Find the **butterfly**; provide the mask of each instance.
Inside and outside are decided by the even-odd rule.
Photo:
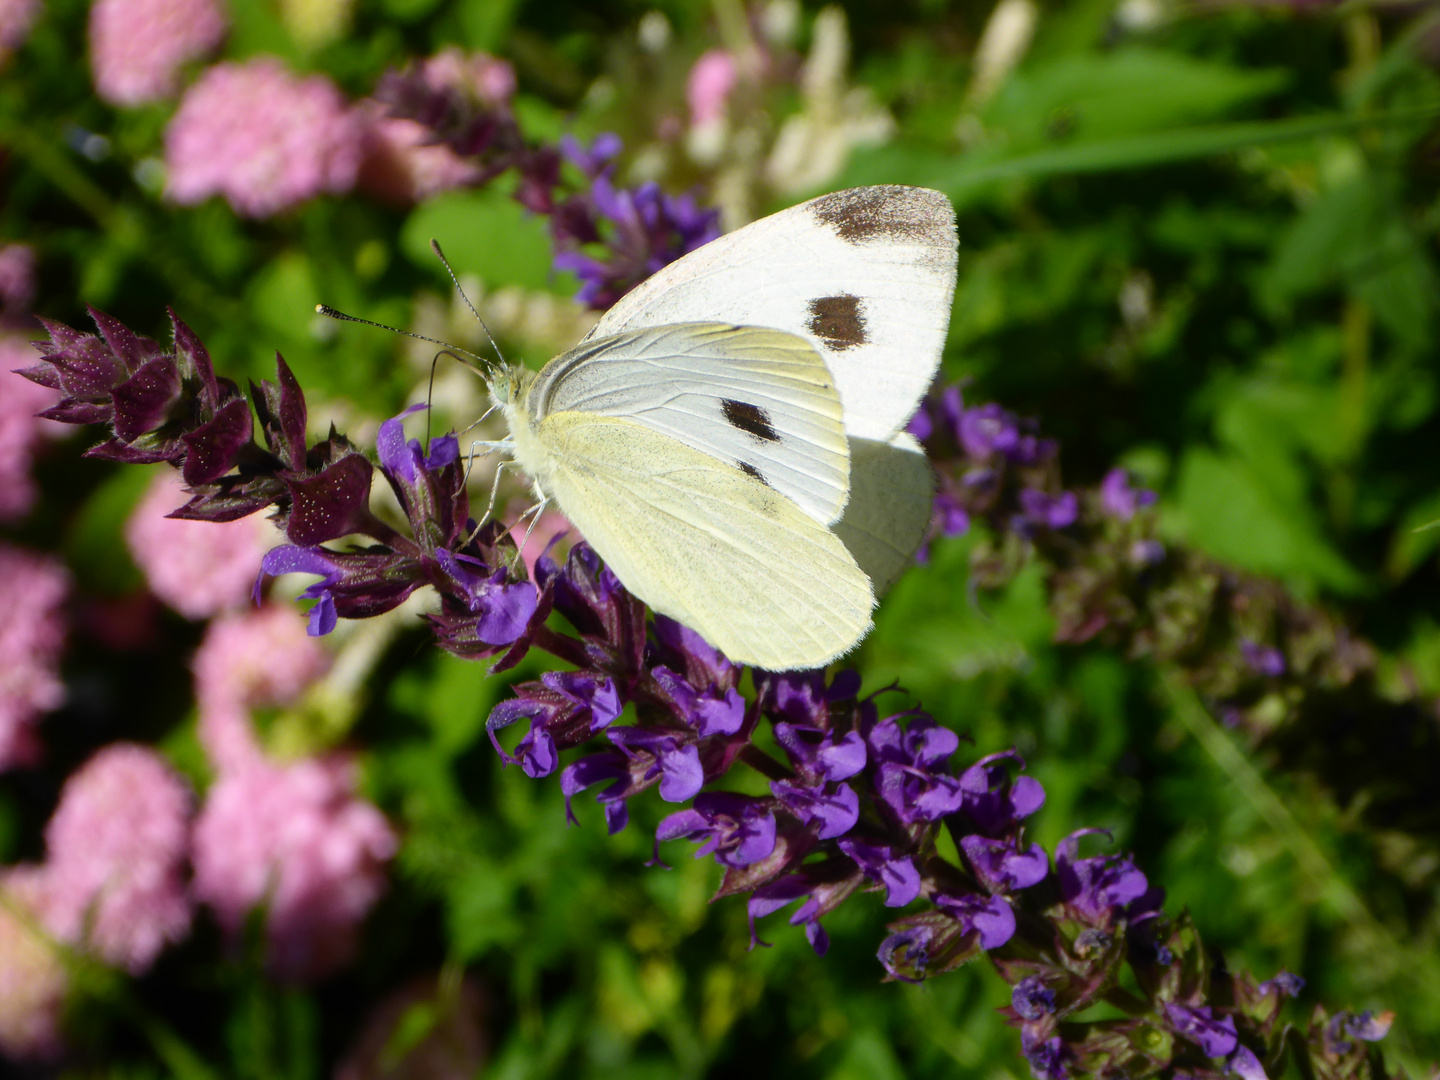
[[[579,343],[537,372],[511,365],[492,376],[489,390],[511,433],[501,445],[531,480],[541,502],[553,501],[629,590],[654,610],[694,630],[734,661],[773,671],[819,668],[853,648],[869,632],[874,603],[910,560],[929,522],[933,479],[922,449],[904,429],[936,372],[947,332],[956,274],[957,240],[953,207],[939,191],[901,186],[871,186],[825,195],[735,230],[669,264],[620,299]]]

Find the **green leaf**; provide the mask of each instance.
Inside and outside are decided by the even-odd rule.
[[[515,284],[530,289],[550,289],[552,252],[544,220],[531,214],[509,197],[493,187],[477,191],[447,193],[422,204],[413,211],[403,226],[400,242],[402,250],[418,266],[444,279],[444,272],[429,245],[432,238],[438,240],[457,274],[476,273],[489,288]]]

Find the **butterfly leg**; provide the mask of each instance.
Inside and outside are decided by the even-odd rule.
[[[532,533],[545,509],[550,501],[548,497],[543,497],[520,515],[516,522],[517,526],[526,516],[531,516],[531,521],[517,549],[516,555],[512,561],[510,569],[514,570],[523,556],[523,552],[527,546]]]

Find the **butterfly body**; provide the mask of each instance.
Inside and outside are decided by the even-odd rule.
[[[490,389],[510,428],[509,451],[543,498],[552,499],[629,590],[650,606],[697,631],[733,660],[776,671],[820,667],[853,648],[869,629],[875,599],[911,557],[929,520],[930,472],[919,446],[902,430],[938,365],[954,282],[954,213],[940,194],[913,188],[863,188],[811,201],[736,231],[670,264],[620,301],[581,343],[533,374],[519,367],[497,374]]]

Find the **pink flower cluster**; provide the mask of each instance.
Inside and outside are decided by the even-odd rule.
[[[34,352],[23,338],[12,334],[0,334],[0,521],[17,520],[25,516],[33,506],[37,494],[32,475],[32,466],[37,450],[45,438],[62,432],[60,425],[36,417],[37,413],[57,403],[59,396],[57,391],[33,383],[14,372],[17,367],[30,365],[35,358]]]
[[[162,601],[187,618],[200,620],[248,604],[265,550],[278,536],[270,524],[257,515],[222,524],[171,518],[166,516],[190,499],[176,472],[166,469],[156,479],[127,522],[124,533],[128,548],[153,592]]]
[[[330,654],[320,640],[307,635],[304,622],[291,606],[275,605],[223,616],[212,621],[192,662],[198,707],[200,740],[215,768],[223,774],[260,761],[264,754],[255,736],[249,710],[291,704],[330,666]]]
[[[63,610],[69,589],[69,576],[59,561],[0,544],[0,610],[6,613],[0,620],[0,771],[34,763],[41,749],[33,727],[38,715],[57,707],[64,699],[64,689],[57,672],[66,637],[66,621]]]
[[[0,878],[0,1053],[19,1059],[50,1058],[60,1050],[59,1020],[68,983],[65,970],[39,920],[44,898],[43,872],[39,867],[23,866],[7,870]]]
[[[218,0],[96,0],[90,10],[89,31],[92,74],[97,93],[102,99],[117,106],[134,106],[167,98],[177,91],[180,71],[187,64],[203,57],[218,45],[227,28],[224,10]]]
[[[351,959],[357,943],[359,925],[385,888],[384,864],[394,855],[397,840],[382,814],[372,805],[354,796],[356,778],[353,766],[340,757],[323,760],[307,759],[287,764],[260,761],[221,776],[212,788],[195,830],[194,886],[197,897],[211,906],[224,930],[237,935],[248,913],[261,904],[265,907],[269,967],[281,979],[300,980],[318,978]]]
[[[115,744],[101,750],[68,779],[46,833],[46,862],[12,868],[0,880],[0,891],[15,909],[0,908],[0,1052],[15,1058],[48,1057],[60,1049],[59,1022],[68,980],[55,943],[84,950],[135,975],[147,971],[165,945],[188,934],[192,912],[184,878],[189,845],[190,796],[187,787],[153,750],[132,744]]]
[[[0,63],[4,62],[10,54],[19,49],[27,39],[32,25],[42,6],[41,0],[0,0]]]
[[[66,781],[59,804],[46,829],[44,923],[62,941],[85,947],[107,963],[138,974],[148,970],[164,947],[187,936],[192,915],[185,882],[191,800],[189,788],[154,751],[136,744],[119,743],[104,747]]]
[[[690,110],[692,127],[702,127],[711,125],[724,118],[728,100],[737,82],[738,72],[734,55],[726,49],[716,48],[703,53],[692,67],[687,78],[686,95]]]
[[[482,175],[480,168],[443,145],[428,144],[432,131],[415,121],[386,116],[384,104],[368,99],[361,106],[367,121],[366,152],[359,179],[361,188],[385,200],[402,203],[419,201],[441,192],[478,182]],[[423,82],[435,91],[448,91],[488,109],[507,107],[516,87],[513,68],[505,61],[483,53],[466,53],[454,47],[445,49],[421,63],[419,73]]]
[[[201,741],[219,774],[197,821],[193,854],[196,896],[212,908],[225,931],[237,934],[250,910],[264,906],[270,968],[281,978],[296,981],[320,978],[352,956],[361,922],[385,887],[384,865],[394,853],[397,840],[380,811],[355,795],[356,771],[345,757],[277,762],[266,756],[255,735],[250,709],[292,703],[328,668],[329,655],[292,607],[277,605],[256,611],[229,615],[213,621],[194,660]]]
[[[259,218],[281,213],[320,193],[343,193],[353,187],[364,149],[364,126],[359,112],[349,107],[338,89],[325,76],[296,76],[275,58],[261,57],[241,63],[222,63],[209,68],[187,91],[165,134],[169,197],[182,204],[196,204],[216,194],[225,197],[239,214]]]

